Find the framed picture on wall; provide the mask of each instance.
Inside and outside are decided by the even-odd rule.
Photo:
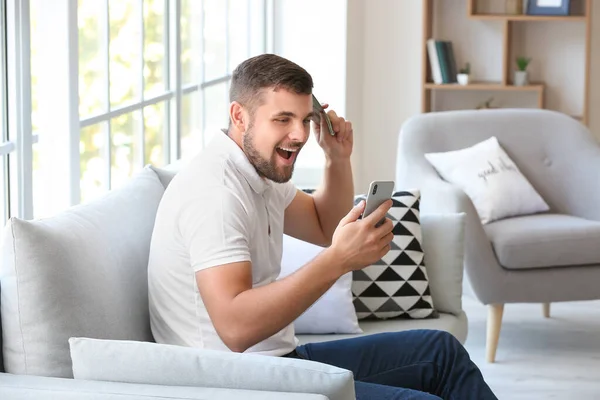
[[[532,15],[547,15],[564,16],[569,15],[570,11],[570,0],[528,0],[527,7],[527,14]]]

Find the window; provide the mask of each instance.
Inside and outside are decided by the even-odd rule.
[[[8,121],[7,117],[8,113],[7,80],[7,53],[6,28],[7,22],[5,5],[4,1],[0,1],[0,191],[2,194],[0,197],[0,210],[3,225],[6,222],[9,215],[9,201],[7,201],[9,197],[8,184],[8,154],[14,149],[14,145],[8,142]]]
[[[3,222],[9,217],[16,216],[23,218],[30,218],[32,206],[31,181],[31,145],[32,141],[30,111],[29,42],[29,29],[27,24],[28,8],[25,2],[17,0],[0,0],[0,73],[0,87],[1,103],[0,111],[2,123],[0,129],[2,137],[0,141],[0,166]]]
[[[30,159],[32,174],[32,216],[39,217],[52,214],[73,204],[90,201],[112,188],[118,187],[146,164],[162,166],[176,159],[192,157],[209,141],[213,132],[226,126],[229,82],[233,68],[244,59],[266,51],[266,0],[29,0],[31,75],[31,101],[32,149]]]

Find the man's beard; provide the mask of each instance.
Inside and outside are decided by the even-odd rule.
[[[263,158],[253,144],[254,132],[252,124],[251,123],[243,137],[242,143],[244,152],[251,163],[255,168],[258,174],[269,180],[279,183],[284,183],[289,181],[293,175],[294,165],[287,167],[283,167],[283,169],[278,169],[276,159],[277,156],[275,150],[270,161]]]

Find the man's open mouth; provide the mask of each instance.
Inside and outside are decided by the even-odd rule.
[[[286,160],[291,160],[296,157],[297,153],[299,150],[299,148],[293,148],[279,147],[280,146],[276,147],[276,151],[279,156]]]

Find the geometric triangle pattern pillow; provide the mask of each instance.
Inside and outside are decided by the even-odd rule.
[[[387,319],[401,317],[419,319],[438,316],[433,307],[428,278],[425,266],[420,219],[420,190],[408,190],[396,192],[392,196],[393,204],[387,216],[394,224],[393,232],[394,236],[390,251],[382,258],[374,264],[353,272],[352,290],[354,306],[358,319]],[[366,198],[366,196],[356,196],[355,205]]]

